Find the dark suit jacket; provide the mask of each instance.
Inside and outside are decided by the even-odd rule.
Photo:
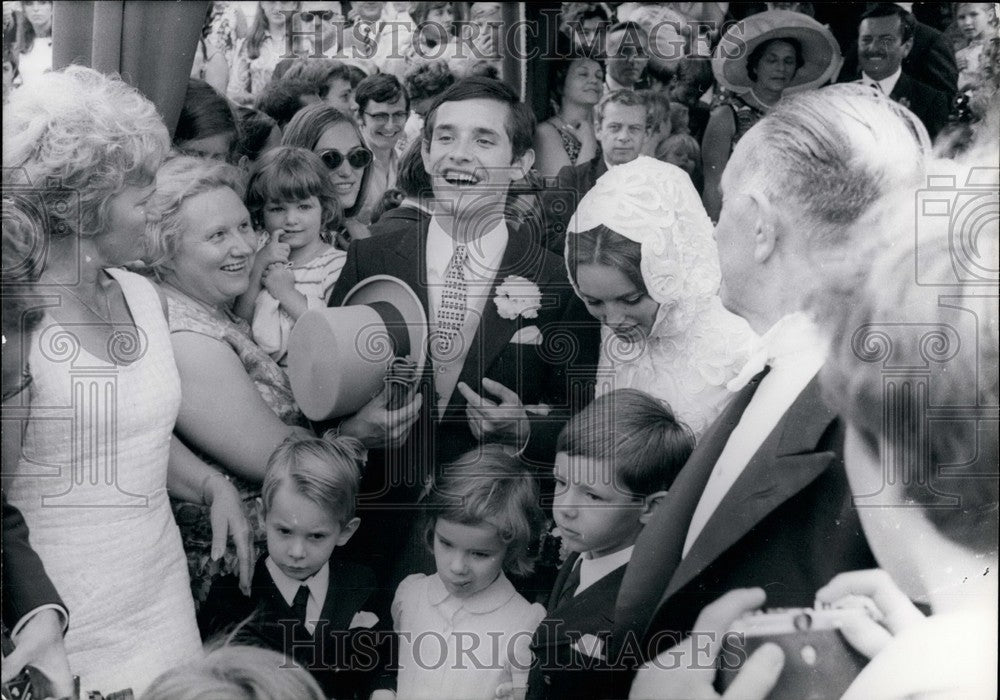
[[[933,139],[947,123],[950,109],[950,99],[946,94],[925,85],[910,77],[904,72],[900,76],[890,96],[893,100],[903,103],[920,118]]]
[[[561,567],[547,606],[548,614],[533,634],[531,648],[536,662],[529,674],[527,698],[531,700],[574,698],[610,698],[614,690],[614,671],[609,664],[580,653],[572,645],[583,635],[591,635],[600,639],[606,646],[613,624],[614,606],[626,568],[623,564],[559,607],[557,599],[580,554],[573,554]]]
[[[385,212],[370,228],[371,236],[382,235],[399,235],[413,229],[419,228],[420,222],[425,215],[422,211],[412,206],[404,204],[394,209]]]
[[[502,319],[492,297],[486,300],[482,316],[459,377],[475,391],[489,397],[482,387],[482,377],[492,378],[517,393],[525,405],[545,403],[554,410],[547,416],[531,416],[531,439],[521,458],[547,476],[554,456],[555,438],[573,410],[593,397],[593,379],[600,340],[598,325],[572,291],[562,259],[539,246],[525,230],[509,227],[509,239],[491,290],[511,274],[536,282],[543,298],[536,318]],[[421,563],[400,564],[397,554],[407,548],[410,559],[420,559],[425,552],[416,537],[406,542],[416,516],[418,497],[433,471],[479,444],[469,428],[464,397],[456,389],[442,418],[436,408],[432,360],[417,387],[423,397],[422,411],[405,444],[394,450],[371,450],[362,483],[360,506],[364,525],[347,545],[352,557],[371,563],[388,589],[408,574],[424,570]],[[430,217],[422,216],[417,227],[410,227],[394,235],[379,235],[352,243],[343,271],[334,288],[329,305],[337,306],[358,282],[379,273],[395,276],[410,285],[428,310],[428,291],[426,281],[426,240]],[[536,325],[544,338],[541,346],[509,342],[520,329]]]
[[[42,562],[30,545],[28,527],[20,511],[7,502],[5,495],[2,500],[3,518],[2,580],[3,592],[2,618],[4,625],[13,630],[22,617],[33,610],[44,605],[53,604],[60,606],[68,616],[66,609],[58,593],[45,572]]]
[[[954,50],[947,36],[941,32],[925,24],[917,22],[915,29],[911,51],[902,62],[903,73],[934,90],[944,93],[949,103],[957,91],[958,71]],[[844,63],[838,82],[848,82],[860,78],[860,69],[858,59],[857,32],[855,29],[854,44],[844,52]],[[831,4],[828,8],[838,7]]]
[[[366,567],[337,558],[331,559],[329,585],[319,622],[312,636],[302,623],[294,620],[293,612],[274,583],[265,563],[266,553],[258,560],[253,579],[250,600],[244,604],[253,615],[237,628],[233,636],[233,643],[264,647],[286,654],[290,652],[295,660],[310,671],[320,684],[326,696],[367,699],[374,688],[394,686],[391,674],[386,669],[390,661],[392,644],[391,619],[384,596],[379,595],[373,573]],[[372,612],[380,618],[376,627],[349,629],[352,618],[360,611]]]
[[[542,207],[545,218],[545,237],[549,244],[549,249],[562,251],[565,241],[567,227],[581,200],[594,185],[599,177],[607,172],[607,166],[600,150],[595,157],[586,163],[565,166],[558,173],[554,183],[549,183],[542,192]]]
[[[639,537],[618,598],[613,639],[616,659],[626,665],[653,657],[690,632],[701,609],[730,589],[760,586],[767,592],[767,607],[810,607],[816,591],[838,573],[877,566],[858,521],[843,466],[843,423],[822,400],[817,378],[811,381],[768,436],[715,511],[685,557],[680,557],[690,521],[713,467],[760,380],[756,378],[734,400],[705,435]]]
[[[480,322],[459,377],[478,393],[490,396],[482,387],[482,379],[487,376],[516,392],[526,406],[545,402],[557,413],[572,409],[570,399],[583,383],[589,386],[592,379],[590,373],[577,374],[573,368],[582,365],[594,369],[599,341],[599,327],[572,291],[562,259],[543,249],[516,229],[512,230],[491,290],[510,275],[518,275],[538,284],[543,303],[535,318],[502,319],[492,296],[486,301]],[[428,310],[428,291],[426,283],[426,242],[429,217],[422,217],[419,229],[404,230],[397,236],[377,236],[352,243],[344,269],[333,290],[330,306],[340,305],[347,292],[360,281],[377,274],[393,275],[412,287]],[[418,388],[424,395],[421,417],[410,436],[412,466],[421,468],[418,489],[433,468],[474,447],[478,442],[471,433],[465,413],[466,401],[459,391],[454,391],[443,417],[438,417],[433,391],[432,360]],[[562,426],[559,418],[532,417],[531,440],[525,457],[539,457],[545,467],[551,460],[554,447],[553,430]],[[542,345],[530,345],[509,342],[520,329],[537,326],[543,337]]]

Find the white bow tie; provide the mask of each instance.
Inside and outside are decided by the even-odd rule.
[[[747,362],[737,375],[726,384],[727,389],[732,392],[738,392],[748,384],[752,378],[761,372],[767,366],[780,362],[783,358],[817,346],[822,346],[822,337],[813,321],[803,313],[794,313],[782,317],[765,334],[753,340]]]

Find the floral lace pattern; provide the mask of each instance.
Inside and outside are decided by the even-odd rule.
[[[725,387],[746,362],[753,333],[746,321],[725,310],[718,295],[721,273],[711,223],[687,174],[675,166],[642,156],[632,162],[611,168],[583,198],[568,227],[569,236],[602,225],[641,245],[641,273],[649,295],[660,304],[650,336],[637,343],[619,339],[606,327],[602,329],[601,364],[612,375],[599,377],[597,394],[621,388],[637,388],[669,403],[676,415],[699,437],[721,411],[732,395]]]

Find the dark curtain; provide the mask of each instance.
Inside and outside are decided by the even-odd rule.
[[[119,73],[124,80],[138,89],[156,105],[172,135],[181,109],[199,36],[205,20],[208,2],[204,0],[177,2],[146,2],[135,0],[63,1],[54,2],[53,31],[53,68],[58,69],[71,64],[85,65],[105,73]]]

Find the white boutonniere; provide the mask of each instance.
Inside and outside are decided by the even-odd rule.
[[[379,619],[377,615],[371,612],[365,611],[358,611],[353,617],[349,625],[349,629],[362,628],[369,629],[373,627],[378,623]]]
[[[583,634],[579,639],[572,644],[572,648],[576,650],[577,652],[589,657],[603,660],[605,659],[602,639],[590,634]]]
[[[521,316],[528,319],[537,318],[538,310],[541,306],[541,293],[539,287],[533,282],[521,276],[513,275],[506,277],[503,282],[497,287],[494,299],[499,314],[502,318],[513,320]]]

